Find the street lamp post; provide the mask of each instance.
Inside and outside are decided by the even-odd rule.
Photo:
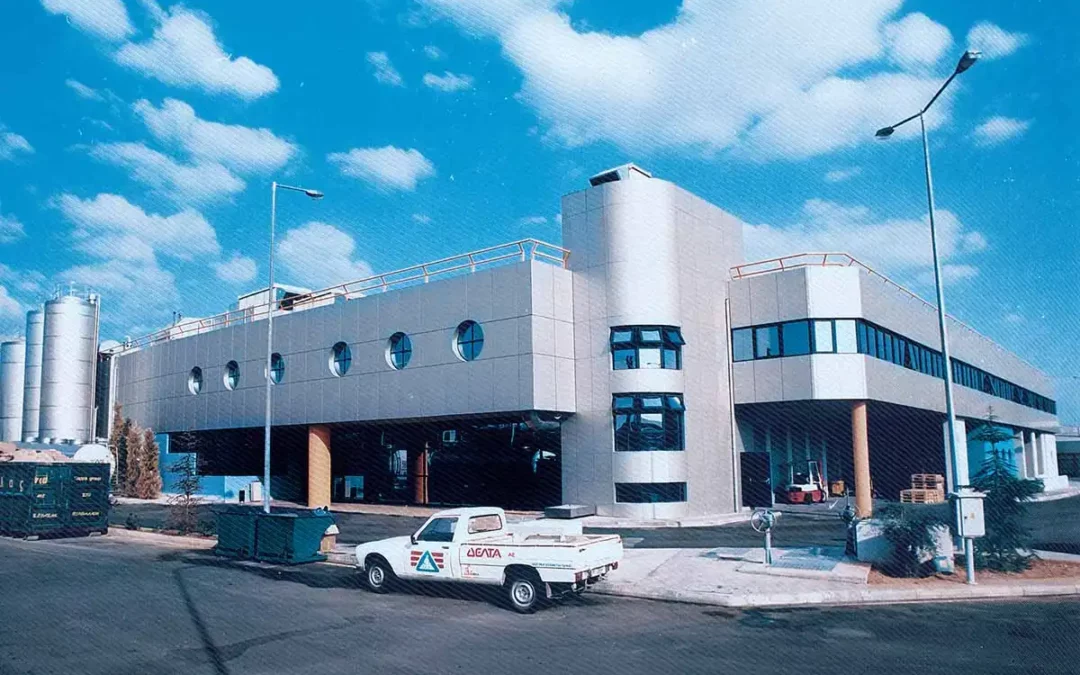
[[[935,219],[935,207],[928,139],[924,115],[947,87],[957,76],[970,68],[982,56],[978,50],[969,50],[964,53],[953,72],[925,106],[917,113],[895,124],[879,129],[875,135],[882,140],[889,138],[897,128],[915,118],[919,119],[921,129],[933,259],[939,328],[944,365],[946,414],[948,427],[948,457],[947,466],[949,477],[947,485],[950,492],[955,492],[958,487],[959,465],[955,435],[956,419],[953,401],[953,381],[948,338],[946,312]],[[964,537],[967,584],[974,584],[973,538]]]
[[[321,191],[280,184],[275,181],[271,185],[271,215],[270,230],[268,304],[266,359],[264,452],[263,511],[270,514],[270,491],[271,423],[272,407],[271,402],[272,374],[272,356],[273,316],[277,301],[274,285],[274,260],[276,213],[276,197],[278,189],[300,192],[313,199],[320,199],[324,196]]]

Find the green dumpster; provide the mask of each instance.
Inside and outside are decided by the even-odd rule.
[[[215,554],[243,559],[251,558],[255,554],[256,542],[256,517],[259,513],[259,509],[254,507],[228,507],[215,510],[218,543],[214,549]]]
[[[327,560],[326,556],[319,552],[321,540],[328,527],[334,523],[332,516],[323,509],[312,511],[301,511],[293,513],[277,512],[268,514],[260,512],[257,517],[255,558],[260,561],[296,564]]]

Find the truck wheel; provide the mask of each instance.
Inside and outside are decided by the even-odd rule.
[[[364,573],[366,585],[370,591],[381,594],[387,592],[394,579],[394,574],[387,563],[383,560],[379,558],[375,558],[367,562]]]
[[[521,614],[527,614],[535,612],[539,605],[540,599],[540,582],[534,575],[527,575],[521,574],[508,579],[505,586],[512,609]]]

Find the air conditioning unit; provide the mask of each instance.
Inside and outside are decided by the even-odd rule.
[[[458,442],[458,434],[457,430],[444,430],[442,433],[442,443],[445,445],[450,444],[454,444]]]

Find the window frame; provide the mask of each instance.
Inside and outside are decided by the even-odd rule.
[[[269,374],[267,374],[270,379],[272,385],[279,385],[284,379],[286,364],[283,355],[277,352],[271,354]]]
[[[202,392],[205,382],[203,371],[200,366],[194,366],[189,372],[187,380],[187,387],[190,394],[196,396]]]
[[[686,450],[685,403],[682,393],[637,392],[612,394],[612,417],[613,451],[618,452],[681,452]],[[660,432],[645,432],[644,416],[653,417],[660,414]],[[661,439],[661,447],[654,447],[657,435]],[[629,399],[628,404],[621,401]]]
[[[482,352],[485,340],[485,335],[480,323],[473,320],[465,320],[459,324],[455,331],[453,345],[455,353],[460,360],[468,362],[477,360]],[[465,338],[471,332],[471,337]]]
[[[332,375],[336,377],[343,377],[350,371],[352,359],[351,349],[347,342],[343,341],[338,341],[331,347],[328,365]]]
[[[683,366],[682,357],[682,348],[686,343],[679,326],[651,324],[613,326],[609,330],[609,347],[612,357],[612,370],[681,370]],[[642,353],[647,351],[656,353],[657,358],[648,361],[651,365],[645,366],[647,362]],[[645,335],[654,332],[655,337]]]
[[[240,368],[238,362],[234,360],[230,360],[225,365],[223,375],[223,385],[227,391],[235,391],[238,387],[240,379]]]
[[[410,337],[407,333],[400,331],[394,333],[388,338],[386,350],[386,359],[389,366],[395,370],[402,370],[408,366],[411,360],[413,350]]]
[[[457,515],[444,517],[434,518],[425,525],[421,530],[416,533],[415,538],[416,542],[447,543],[452,543],[455,535],[459,519]],[[425,538],[425,535],[436,523],[447,521],[451,522],[451,528],[448,534],[450,538],[443,538],[444,533],[439,532],[440,537],[434,538]]]

